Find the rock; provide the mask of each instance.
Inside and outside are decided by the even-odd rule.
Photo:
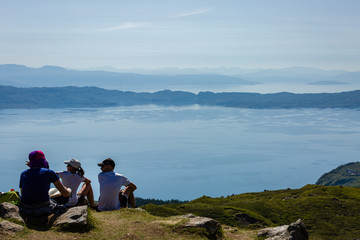
[[[284,225],[284,226],[275,227],[271,228],[265,228],[259,231],[258,233],[258,237],[267,237],[264,239],[271,240],[290,240],[291,238],[291,236],[289,232],[287,231],[288,225]]]
[[[24,221],[22,217],[20,216],[19,212],[19,208],[15,205],[11,203],[7,202],[4,202],[0,204],[0,217],[4,219],[13,219],[21,222],[24,223]]]
[[[290,225],[287,230],[289,230],[288,231],[292,237],[292,240],[305,240],[309,239],[308,233],[306,229],[305,224],[300,220],[302,219],[299,219],[295,222],[290,224]]]
[[[74,207],[70,208],[63,214],[58,217],[54,223],[53,226],[58,227],[62,230],[80,232],[88,230],[90,226],[89,225],[87,219],[88,215],[87,210],[87,206],[77,206],[79,207]]]
[[[5,220],[0,222],[0,233],[2,234],[6,234],[18,232],[22,231],[24,228],[24,227],[18,224],[16,224]]]
[[[308,240],[309,238],[308,233],[305,226],[303,222],[300,219],[295,222],[290,224],[272,228],[267,228],[263,229],[258,232],[258,237],[266,237],[267,240]]]
[[[222,237],[222,231],[220,223],[213,219],[204,217],[193,217],[193,215],[188,215],[189,217],[189,222],[185,223],[182,227],[187,228],[200,228],[205,230],[205,235],[210,239],[218,239]]]
[[[146,210],[141,208],[130,208],[132,209],[139,212],[146,212]]]
[[[183,217],[188,218],[195,218],[196,216],[194,214],[190,213],[185,215],[181,216]]]
[[[34,229],[40,231],[44,231],[49,230],[52,226],[52,224],[56,218],[57,217],[53,214],[52,214],[48,216],[36,216],[38,217],[32,216],[27,216],[23,215],[23,218],[27,227],[31,229]]]

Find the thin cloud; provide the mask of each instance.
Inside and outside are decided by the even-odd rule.
[[[131,29],[140,28],[145,26],[149,24],[148,23],[142,22],[137,22],[139,23],[133,22],[127,22],[117,26],[111,27],[99,29],[99,31],[115,31],[127,29]]]
[[[198,9],[198,10],[190,12],[183,13],[176,15],[172,16],[175,17],[184,17],[196,15],[202,14],[206,13],[210,11],[209,9]]]

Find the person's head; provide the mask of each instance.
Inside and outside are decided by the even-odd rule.
[[[79,160],[73,158],[71,159],[63,162],[66,164],[67,164],[67,171],[68,171],[74,174],[76,173],[80,175],[81,176],[85,175],[84,174],[84,170],[81,168],[81,164]]]
[[[106,172],[113,171],[115,167],[115,162],[110,158],[108,158],[104,160],[103,159],[102,163],[99,163],[98,166],[100,166],[102,171],[102,172]]]
[[[48,162],[47,161],[43,152],[39,150],[35,150],[30,153],[28,157],[29,161],[29,167],[32,168],[49,168]]]

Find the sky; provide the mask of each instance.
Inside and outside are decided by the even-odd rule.
[[[180,1],[158,0],[106,0],[102,1],[88,0],[65,0],[61,1],[37,0],[33,1],[23,0],[0,0],[0,64],[20,64],[32,67],[40,67],[46,65],[54,65],[69,68],[88,68],[109,66],[122,69],[131,68],[158,68],[162,67],[195,68],[237,67],[244,68],[282,68],[300,66],[318,68],[326,70],[336,70],[340,69],[353,71],[360,70],[360,1],[356,0],[292,0],[184,0]]]

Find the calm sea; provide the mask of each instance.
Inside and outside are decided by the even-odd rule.
[[[248,192],[289,188],[299,188],[307,184],[313,184],[324,173],[342,164],[359,160],[360,146],[360,110],[329,109],[321,110],[317,109],[265,110],[191,106],[180,107],[136,106],[95,109],[42,109],[20,110],[0,110],[0,191],[7,191],[12,188],[18,189],[19,175],[26,168],[25,163],[29,152],[39,149],[44,152],[53,170],[66,170],[66,165],[62,162],[70,158],[77,158],[82,162],[86,175],[92,182],[96,199],[99,192],[97,174],[101,171],[96,164],[109,156],[117,162],[116,171],[122,173],[139,187],[135,195],[146,198],[173,199],[191,200],[204,195],[215,197]]]

